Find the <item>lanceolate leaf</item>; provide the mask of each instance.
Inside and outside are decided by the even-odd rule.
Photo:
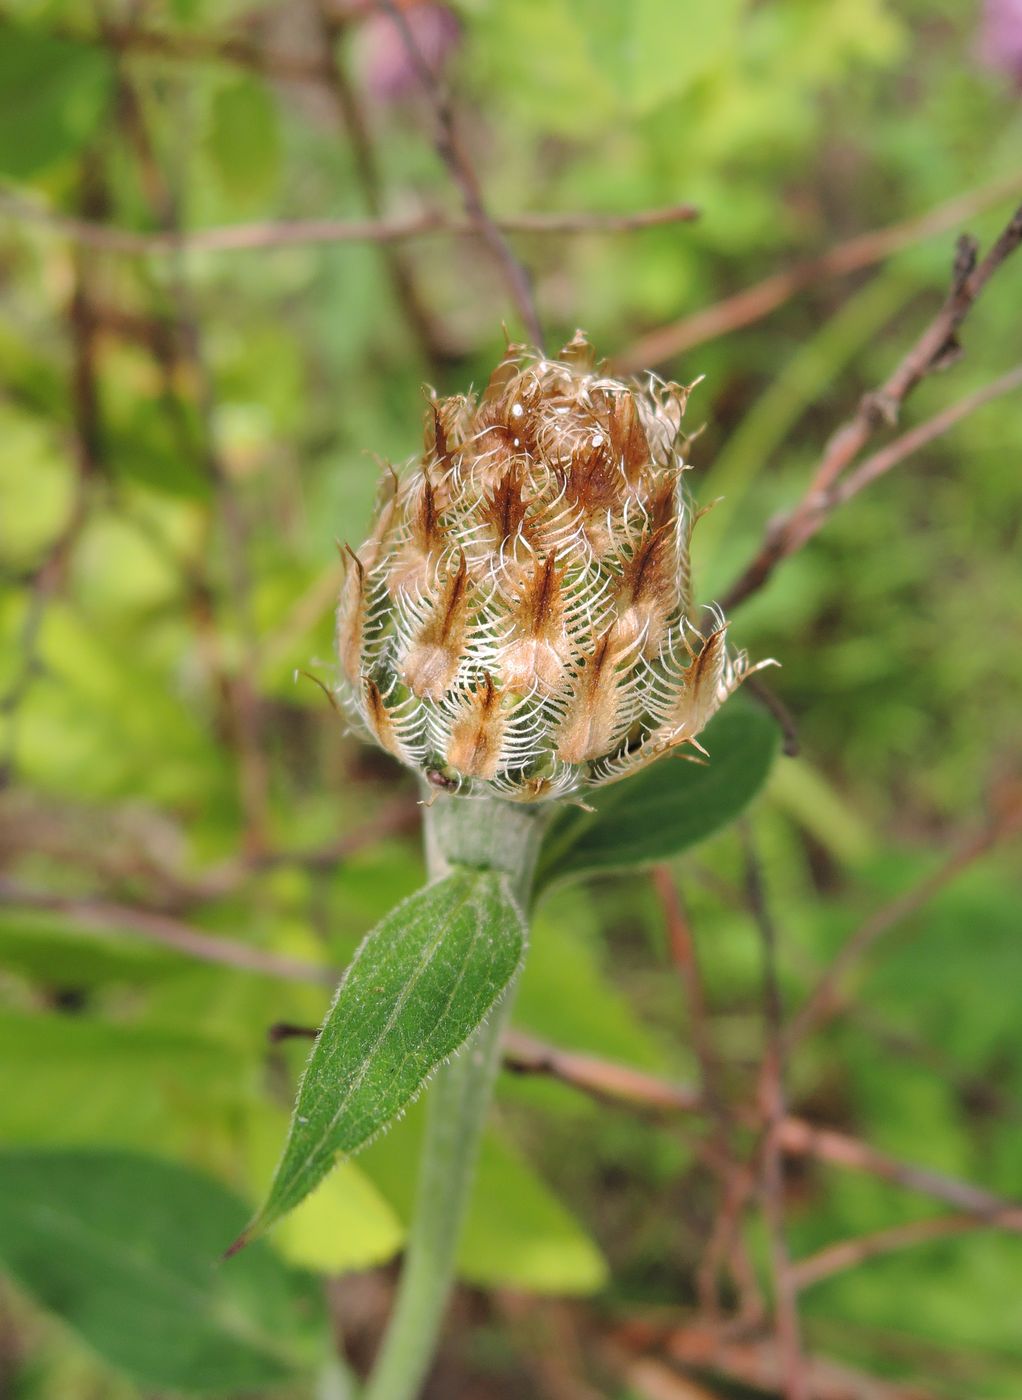
[[[339,1156],[359,1150],[414,1098],[431,1073],[478,1027],[510,983],[521,961],[525,939],[524,919],[508,892],[505,879],[493,872],[462,870],[423,890],[398,905],[367,937],[352,964],[315,1043],[301,1085],[285,1149],[265,1206],[237,1246],[296,1206],[328,1172]]]
[[[734,699],[716,715],[699,738],[710,757],[695,764],[678,757],[664,757],[636,775],[595,793],[589,800],[596,810],[590,813],[570,808],[563,810],[548,831],[540,856],[536,891],[555,882],[589,872],[644,865],[670,857],[710,835],[737,817],[762,786],[777,750],[779,735],[775,721],[760,707]]]
[[[225,1267],[216,1263],[225,1235],[244,1218],[245,1205],[220,1185],[182,1165],[117,1150],[62,1149],[0,1152],[0,1271],[78,1332],[97,1353],[146,1387],[192,1393],[249,1393],[315,1367],[329,1351],[322,1306],[308,1276],[289,1272],[269,1247],[262,1243]]]

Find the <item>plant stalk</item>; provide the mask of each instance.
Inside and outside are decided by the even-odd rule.
[[[455,1057],[435,1075],[428,1092],[427,1122],[420,1163],[416,1202],[393,1314],[364,1395],[364,1400],[415,1400],[432,1362],[454,1277],[457,1246],[470,1195],[483,1130],[499,1062],[500,1044],[513,999],[513,986]],[[527,914],[536,859],[549,812],[544,808],[487,798],[438,797],[425,811],[425,844],[429,880],[440,879],[460,864],[506,873],[512,895]]]

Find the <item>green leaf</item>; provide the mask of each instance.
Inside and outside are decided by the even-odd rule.
[[[113,70],[110,58],[97,47],[25,27],[0,23],[0,174],[23,179],[78,151],[88,141],[100,123],[112,88]]]
[[[19,1150],[0,1153],[0,1264],[24,1290],[78,1331],[97,1353],[144,1385],[194,1393],[234,1392],[273,1385],[316,1364],[326,1352],[326,1328],[321,1304],[305,1276],[290,1273],[266,1244],[257,1245],[243,1258],[221,1267],[216,1257],[246,1214],[242,1202],[220,1185],[183,1166],[134,1153],[80,1150]]]
[[[210,156],[226,195],[238,204],[256,204],[271,193],[277,178],[280,148],[276,105],[264,84],[250,78],[240,78],[219,89],[213,100],[207,143]]]
[[[628,5],[594,6],[582,0],[571,0],[571,8],[600,73],[613,83],[626,110],[638,114],[649,112],[667,99],[677,95],[708,70],[728,60],[733,50],[744,0],[717,0],[712,4],[678,5],[677,0],[629,0]]]
[[[341,1162],[274,1230],[274,1248],[290,1264],[321,1273],[336,1274],[380,1265],[393,1257],[401,1247],[406,1231],[392,1206],[357,1164],[349,1160]],[[279,1154],[279,1143],[287,1122],[283,1113],[268,1105],[258,1104],[249,1118],[248,1147],[251,1179],[258,1184],[257,1199],[271,1179]]]
[[[590,872],[645,865],[673,856],[717,831],[738,816],[763,785],[777,750],[779,735],[776,723],[764,709],[734,699],[715,716],[700,738],[710,757],[699,764],[666,756],[634,776],[598,792],[591,799],[595,812],[564,809],[550,828],[541,851],[536,885],[537,891],[560,880]]]
[[[468,1210],[458,1245],[457,1271],[460,1278],[480,1285],[513,1287],[540,1293],[583,1295],[596,1291],[606,1283],[607,1269],[602,1253],[580,1223],[515,1147],[493,1129],[485,1131]],[[410,1222],[415,1208],[417,1173],[409,1167],[419,1159],[426,1104],[416,1104],[390,1133],[370,1146],[360,1164],[404,1222]]]
[[[283,1156],[266,1203],[250,1229],[260,1232],[300,1202],[328,1172],[337,1158],[362,1148],[414,1098],[432,1072],[470,1036],[507,988],[521,962],[525,940],[524,918],[508,892],[505,878],[493,872],[463,870],[399,903],[365,939],[338,992],[307,1063]]]
[[[255,1092],[258,1062],[233,1040],[196,1031],[166,1029],[146,1023],[119,1023],[84,1014],[31,1013],[0,1009],[0,1077],[6,1086],[0,1098],[0,1141],[23,1144],[111,1144],[171,1151],[183,1150],[196,1140],[196,1124],[212,1117],[215,1128],[206,1127],[201,1135],[203,1153],[212,1153],[227,1126],[222,1117],[227,1106],[243,1102]]]

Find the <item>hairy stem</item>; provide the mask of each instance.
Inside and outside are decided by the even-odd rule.
[[[513,998],[513,988],[452,1061],[438,1072],[429,1089],[427,1124],[420,1163],[416,1204],[393,1316],[365,1392],[365,1400],[415,1400],[433,1357],[453,1280],[457,1245],[470,1194],[480,1142],[499,1061],[500,1044]],[[507,874],[512,894],[526,912],[539,846],[548,815],[544,809],[491,799],[440,797],[425,810],[425,841],[429,879],[439,879],[459,864],[494,869]]]

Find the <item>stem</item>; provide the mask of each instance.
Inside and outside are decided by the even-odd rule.
[[[429,1091],[427,1124],[420,1162],[415,1211],[408,1238],[402,1275],[390,1324],[364,1394],[364,1400],[415,1400],[432,1361],[454,1276],[457,1245],[469,1198],[482,1134],[499,1060],[500,1044],[513,999],[513,987],[455,1057],[436,1074]],[[538,851],[549,810],[487,798],[440,797],[425,809],[425,842],[429,878],[440,879],[458,864],[504,871],[523,911],[527,910]]]

